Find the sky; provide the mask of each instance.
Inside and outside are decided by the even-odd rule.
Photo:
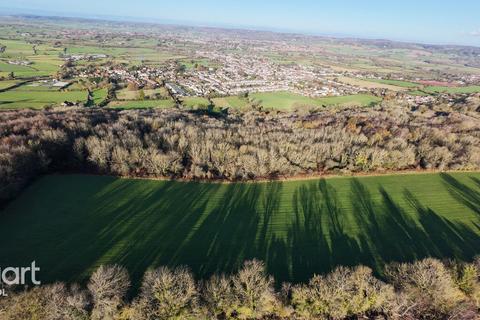
[[[399,1],[377,0],[231,0],[176,0],[172,1],[154,0],[83,0],[79,1],[59,0],[15,0],[7,4],[0,4],[0,12],[85,17],[121,17],[131,20],[207,26],[230,27],[339,36],[350,36],[364,38],[377,38],[438,44],[459,44],[480,46],[480,0],[403,0]]]

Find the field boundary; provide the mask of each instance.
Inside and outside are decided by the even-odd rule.
[[[278,182],[301,181],[306,181],[326,179],[336,179],[362,177],[368,178],[373,177],[403,176],[414,175],[431,175],[443,173],[447,174],[452,173],[480,173],[480,170],[431,170],[410,170],[396,171],[374,172],[371,173],[363,172],[344,174],[339,174],[335,173],[329,174],[306,174],[287,177],[278,177],[269,179],[265,178],[261,178],[250,180],[240,180],[236,181],[224,180],[193,179],[181,178],[157,177],[120,176],[105,174],[84,173],[78,172],[57,172],[46,174],[47,175],[56,175],[60,176],[67,175],[77,175],[109,177],[128,180],[139,180],[162,181],[171,181],[187,183],[201,183],[224,184],[242,184],[263,183]]]

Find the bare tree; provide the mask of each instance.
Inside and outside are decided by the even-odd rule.
[[[171,270],[165,267],[147,271],[143,279],[140,298],[136,302],[134,308],[138,318],[145,319],[182,319],[193,315],[197,310],[198,293],[195,282],[191,273],[185,268],[178,268]]]
[[[130,286],[129,276],[125,268],[115,265],[111,266],[100,266],[92,275],[88,284],[88,288],[91,294],[92,294],[94,307],[92,313],[92,319],[97,319],[102,320],[113,319],[122,305],[123,305],[126,294]]]
[[[253,315],[255,317],[260,317],[273,311],[278,302],[275,294],[273,285],[274,283],[273,277],[267,275],[266,273],[264,264],[258,260],[246,261],[241,270],[232,278],[233,286],[233,293],[234,293],[237,305],[237,312],[246,312]]]

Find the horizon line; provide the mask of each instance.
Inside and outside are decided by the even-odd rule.
[[[192,21],[162,18],[109,15],[89,15],[81,13],[72,13],[47,11],[32,13],[27,9],[0,7],[0,16],[21,17],[27,18],[34,17],[70,19],[77,19],[110,22],[125,22],[163,26],[189,27],[198,28],[207,28],[225,30],[249,31],[266,32],[277,34],[294,35],[298,35],[323,38],[329,38],[343,40],[388,41],[388,42],[429,46],[445,46],[469,48],[480,48],[480,45],[422,41],[416,40],[397,39],[386,37],[380,37],[329,32],[324,32],[303,30],[285,29],[267,26],[242,25],[221,23]]]

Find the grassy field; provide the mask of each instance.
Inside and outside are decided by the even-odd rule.
[[[467,94],[476,93],[480,92],[480,86],[474,86],[458,87],[454,87],[432,86],[428,86],[423,89],[424,92],[431,93],[440,93],[461,94]]]
[[[358,94],[360,95],[341,96],[320,98],[312,98],[288,92],[270,92],[268,93],[256,93],[250,94],[250,97],[257,101],[264,107],[268,109],[277,109],[290,110],[294,108],[305,107],[310,107],[339,105],[341,106],[354,105],[367,106],[373,103],[380,102],[382,99],[369,95]]]
[[[247,99],[241,98],[237,96],[230,96],[228,97],[214,98],[213,101],[215,105],[216,106],[220,108],[230,108],[241,109],[245,107],[248,103]]]
[[[30,52],[29,55],[25,55],[13,56],[12,60],[27,60],[33,63],[27,66],[21,65],[14,65],[7,63],[8,59],[0,60],[0,75],[6,76],[9,72],[14,72],[14,75],[18,78],[26,78],[38,76],[49,76],[55,74],[59,70],[59,66],[64,62],[56,55],[52,55],[44,54],[34,55]],[[7,53],[9,49],[7,46]],[[0,57],[2,56],[0,53]]]
[[[183,59],[178,61],[184,65],[186,69],[194,69],[196,65],[197,66],[202,66],[206,68],[213,67],[211,68],[218,67],[218,64],[215,63],[207,59]]]
[[[62,103],[65,101],[75,102],[79,101],[84,102],[87,98],[87,91],[58,91],[55,89],[49,90],[45,89],[41,89],[34,91],[33,87],[23,91],[20,87],[16,89],[0,93],[0,109],[38,108],[39,109],[52,104],[57,105]],[[94,100],[97,104],[104,100],[107,94],[107,89],[100,89],[95,91],[94,92]]]
[[[202,106],[207,106],[210,104],[207,98],[199,97],[182,97],[183,105],[188,108],[196,108]]]
[[[136,282],[148,267],[163,265],[188,265],[199,278],[215,272],[228,272],[238,267],[245,259],[258,258],[265,261],[268,269],[278,280],[304,281],[313,274],[329,271],[337,265],[366,264],[381,272],[380,266],[389,261],[408,261],[428,256],[469,259],[480,252],[480,173],[457,173],[453,174],[422,174],[279,182],[225,184],[123,179],[108,177],[73,175],[47,176],[39,179],[3,210],[0,232],[4,240],[0,242],[0,265],[28,265],[34,259],[41,268],[41,280],[47,282],[58,280],[82,280],[99,265],[117,263],[126,266]]]
[[[140,90],[133,90],[123,89],[116,92],[117,98],[121,100],[136,100],[138,99],[140,94]],[[145,89],[143,90],[145,97],[150,97],[154,98],[157,94],[164,98],[168,98],[169,96],[167,89],[163,87],[155,89]]]
[[[52,104],[58,104],[67,100],[72,102],[79,101],[85,101],[87,98],[87,91],[58,92],[52,91],[19,91],[15,90],[13,91],[7,91],[0,94],[0,109],[34,108],[42,108],[47,105]]]
[[[105,88],[101,89],[99,89],[94,91],[93,94],[93,99],[95,104],[97,104],[97,105],[105,100],[108,94],[108,90]]]
[[[19,81],[15,80],[6,80],[4,81],[0,81],[0,90],[2,89],[6,89],[11,87],[19,83]]]
[[[13,91],[52,91],[50,92],[60,91],[61,87],[57,87],[53,86],[51,82],[49,83],[45,83],[41,81],[36,81],[38,82],[29,82],[10,90]]]
[[[420,85],[416,83],[407,81],[397,80],[376,79],[375,79],[364,79],[370,82],[374,82],[382,84],[391,85],[406,88],[412,88],[419,87]]]
[[[339,77],[338,79],[342,82],[351,85],[369,89],[386,89],[394,91],[402,91],[407,90],[407,88],[400,86],[390,84],[382,83],[375,81],[371,81],[368,79],[362,79],[347,77]]]
[[[133,101],[113,101],[108,104],[108,107],[112,108],[123,109],[132,109],[155,108],[169,108],[174,106],[175,105],[174,101],[170,99],[165,99],[167,100],[155,100]]]

